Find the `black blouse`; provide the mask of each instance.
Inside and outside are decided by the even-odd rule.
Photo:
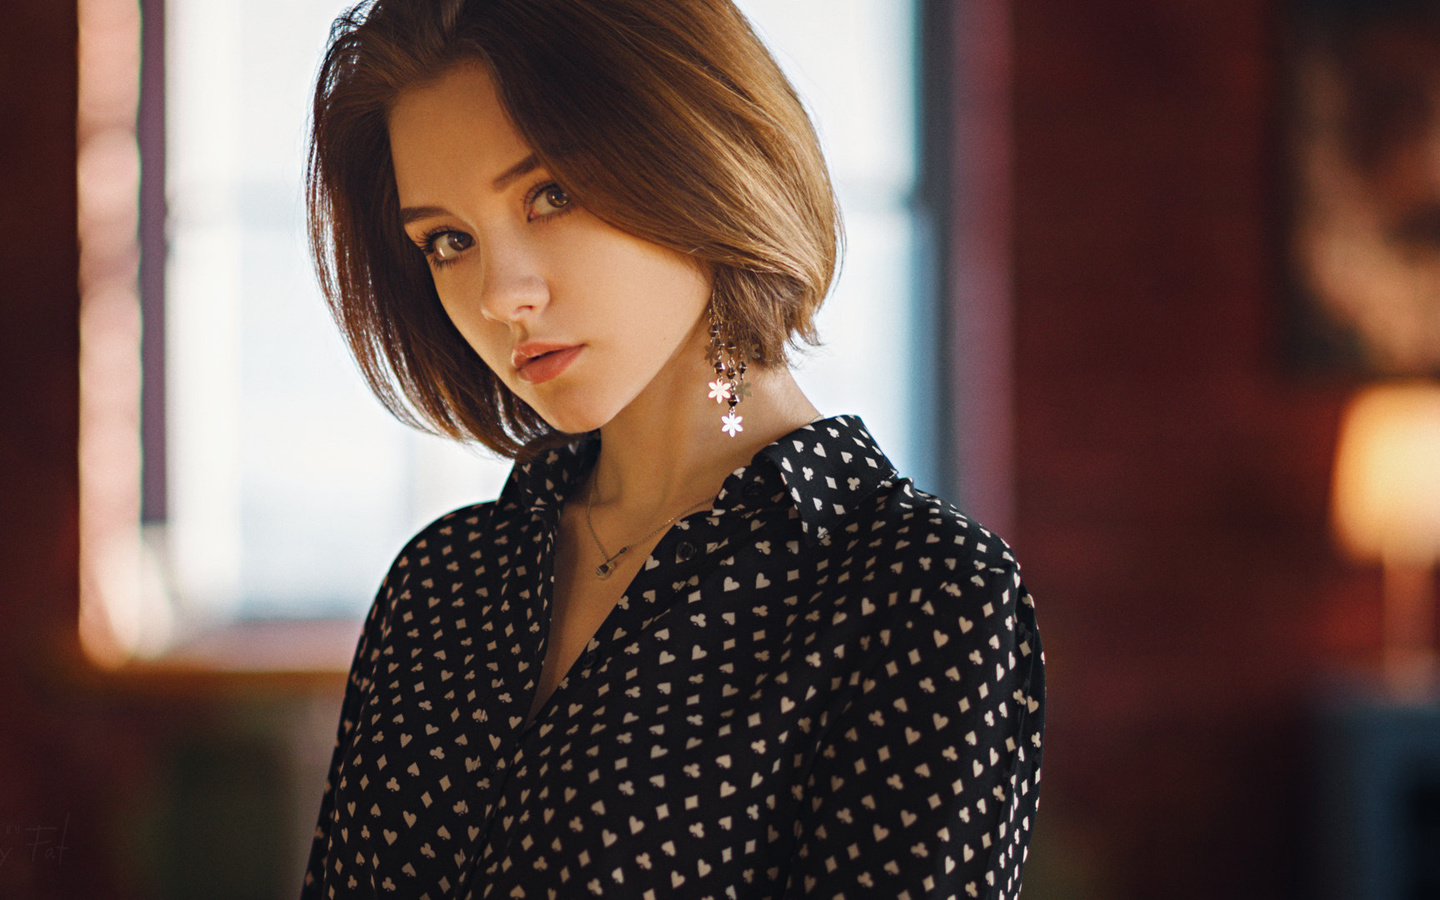
[[[562,505],[593,464],[599,443],[592,440],[516,467],[498,500],[450,513],[423,530],[403,549],[379,591],[357,648],[303,894],[307,898],[767,898],[790,897],[1011,898],[1017,895],[1039,795],[1044,666],[1031,603],[1010,550],[1000,539],[898,476],[856,417],[839,417],[807,425],[764,449],[726,480],[711,510],[690,514],[669,530],[532,724],[525,724],[546,650],[555,539]]]

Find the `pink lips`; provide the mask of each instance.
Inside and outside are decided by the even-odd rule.
[[[562,374],[577,357],[584,345],[568,345],[554,342],[532,341],[517,346],[512,353],[512,363],[520,379],[532,384],[539,384],[550,380]]]

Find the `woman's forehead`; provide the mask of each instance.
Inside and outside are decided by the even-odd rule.
[[[402,92],[388,111],[388,131],[397,181],[403,194],[408,185],[419,189],[436,180],[463,178],[491,181],[503,188],[508,176],[517,173],[534,153],[508,117],[489,72],[481,63],[461,63],[451,68],[435,80]]]

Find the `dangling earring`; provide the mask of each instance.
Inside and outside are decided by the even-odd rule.
[[[721,404],[728,404],[728,411],[721,419],[721,429],[732,438],[743,429],[742,418],[736,411],[739,401],[750,394],[750,386],[744,377],[749,363],[737,350],[736,344],[723,335],[719,315],[712,301],[710,334],[713,363],[716,379],[709,384],[709,396]]]

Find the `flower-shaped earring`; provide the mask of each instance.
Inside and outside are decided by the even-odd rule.
[[[718,312],[712,302],[710,332],[715,380],[709,383],[709,397],[720,404],[728,404],[728,410],[721,420],[721,429],[732,438],[743,429],[743,417],[736,412],[740,400],[749,394],[750,387],[744,376],[749,364],[737,351],[736,344],[724,336]]]

